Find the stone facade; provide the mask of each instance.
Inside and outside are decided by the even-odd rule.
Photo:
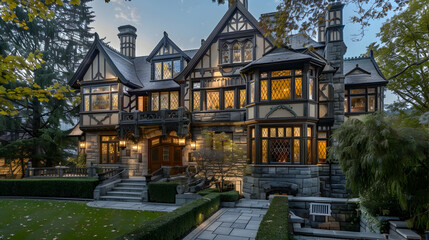
[[[346,179],[340,168],[338,164],[323,164],[319,165],[318,164],[319,172],[320,186],[321,196],[328,197],[348,198],[349,193],[346,189]]]

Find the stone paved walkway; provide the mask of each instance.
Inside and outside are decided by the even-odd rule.
[[[258,229],[263,217],[265,214],[269,205],[267,200],[242,200],[238,203],[236,208],[222,208],[193,231],[182,240],[251,240],[255,239]]]
[[[157,203],[141,202],[143,203],[135,202],[127,202],[107,201],[92,201],[87,203],[87,206],[92,207],[108,208],[117,209],[135,210],[150,211],[163,211],[170,212],[180,207],[174,204],[161,203]]]

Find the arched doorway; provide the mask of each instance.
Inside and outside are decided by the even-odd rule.
[[[160,136],[149,139],[149,158],[148,165],[149,174],[157,170],[163,166],[182,166],[182,148],[179,144],[179,138],[170,136],[166,138],[161,138],[163,137]]]

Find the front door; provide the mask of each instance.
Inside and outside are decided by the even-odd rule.
[[[156,137],[149,140],[149,172],[151,173],[157,170],[163,166],[182,166],[182,148],[178,144],[178,138],[174,137],[169,137],[165,139],[161,137]]]
[[[118,146],[119,148],[118,140],[116,136],[101,136],[101,156],[100,163],[119,163],[119,153]]]

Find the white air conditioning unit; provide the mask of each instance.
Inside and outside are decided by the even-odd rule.
[[[331,216],[331,204],[319,203],[310,203],[310,215],[317,216]]]

